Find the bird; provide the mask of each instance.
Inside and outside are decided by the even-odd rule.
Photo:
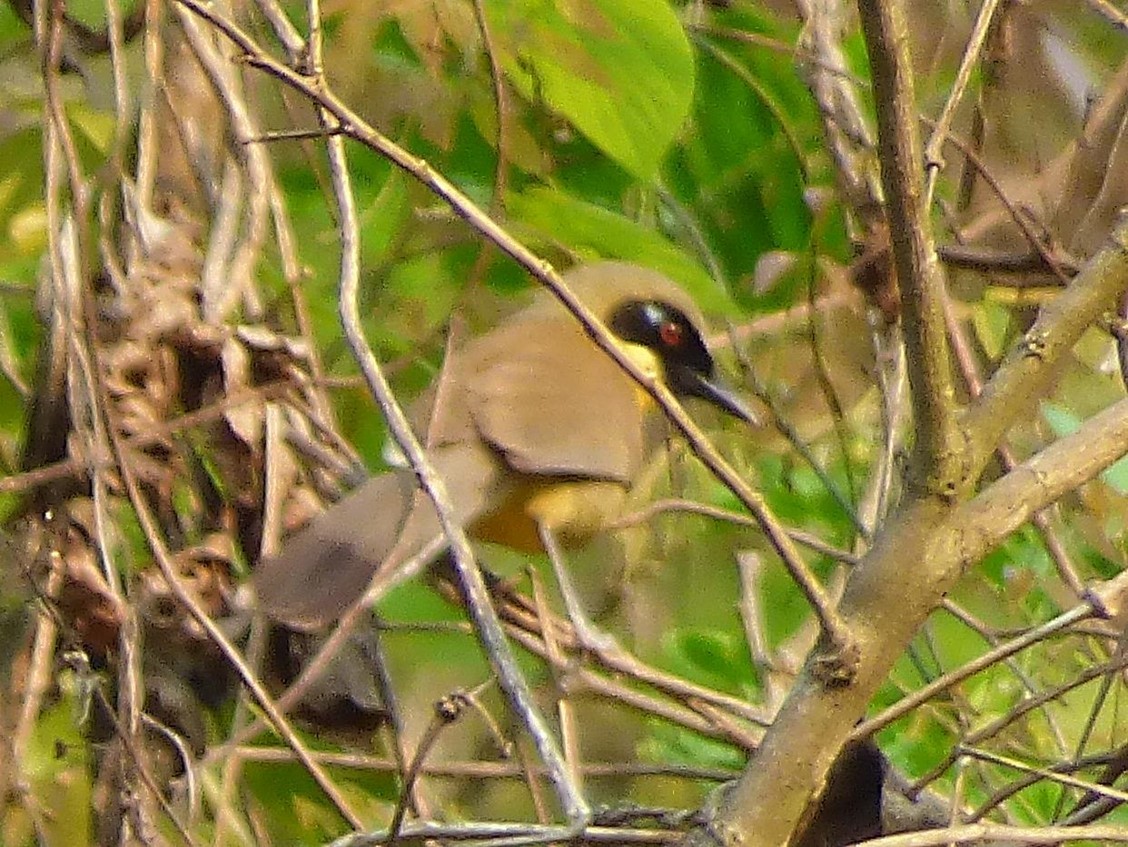
[[[580,546],[622,514],[629,489],[662,442],[661,415],[652,397],[588,337],[581,325],[558,300],[542,290],[529,305],[450,354],[435,388],[421,396],[412,416],[425,423],[428,457],[446,486],[457,522],[473,537],[527,552],[552,552],[548,545]],[[409,467],[378,473],[320,514],[283,544],[280,554],[262,559],[251,576],[260,608],[275,621],[306,633],[326,628],[365,593],[376,575],[430,548],[442,535],[437,514]],[[609,327],[621,349],[648,375],[665,384],[678,398],[699,398],[732,415],[755,425],[756,415],[715,376],[715,363],[703,339],[704,319],[688,294],[663,274],[632,263],[603,261],[575,266],[562,276],[567,287]],[[572,593],[562,581],[561,590],[572,616]]]
[[[822,793],[813,809],[811,818],[794,843],[795,847],[841,847],[881,836],[883,832],[883,798],[888,762],[871,738],[846,743],[830,770]]]

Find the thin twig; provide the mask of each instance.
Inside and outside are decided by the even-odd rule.
[[[966,734],[961,743],[929,770],[914,781],[913,785],[915,789],[921,788],[937,778],[961,756],[961,747],[976,745],[987,739],[996,736],[1031,712],[1106,674],[1119,672],[1128,666],[1128,654],[1114,661],[1086,668],[1066,683],[1024,699],[1006,713]]]
[[[1004,207],[1011,219],[1021,231],[1032,249],[1040,256],[1044,266],[1050,270],[1062,286],[1068,286],[1072,277],[1066,270],[1075,267],[1075,261],[1068,258],[1063,263],[1045,242],[1044,238],[1034,227],[1028,215],[1011,200],[1001,183],[997,180],[987,165],[973,149],[954,133],[948,133],[945,137],[946,142],[951,144],[968,160]],[[921,121],[927,126],[935,128],[935,124],[928,118],[921,116]]]
[[[851,738],[858,739],[870,737],[893,722],[939,694],[995,664],[1033,645],[1040,643],[1050,636],[1094,615],[1094,608],[1090,603],[1084,603],[1040,626],[1033,628],[1023,635],[1005,642],[960,667],[949,672],[910,694],[889,708],[858,724]]]
[[[483,0],[471,0],[475,18],[482,40],[483,50],[488,60],[491,81],[493,86],[497,123],[495,146],[497,157],[494,180],[493,195],[490,206],[492,212],[496,214],[503,209],[508,186],[510,136],[508,125],[510,114],[509,94],[488,19]]]
[[[735,776],[735,770],[725,768],[624,761],[620,762],[588,762],[581,765],[582,774],[587,778],[618,780],[641,777],[670,778],[722,782]],[[421,776],[457,779],[525,780],[529,771],[521,763],[505,761],[454,760],[425,763],[420,770]],[[314,751],[314,757],[324,765],[342,768],[397,773],[399,766],[393,758],[348,752]],[[249,761],[269,763],[285,763],[294,761],[293,753],[285,748],[260,746],[241,746],[232,749],[231,754]],[[547,773],[541,765],[533,770],[541,777]]]
[[[924,154],[925,165],[928,170],[924,204],[926,208],[931,208],[938,173],[943,164],[941,152],[952,119],[966,89],[982,51],[1000,0],[985,0],[978,10],[977,17],[963,54],[955,79],[950,87],[947,99],[935,124]]]
[[[842,31],[846,14],[845,4],[836,0],[802,0],[797,4],[805,22],[800,57],[813,56],[815,61],[803,61],[801,68],[818,106],[825,140],[835,164],[835,175],[848,208],[861,220],[867,232],[882,221],[881,187],[873,155],[874,142],[861,107],[858,88],[865,85],[850,75],[842,42]]]
[[[590,819],[590,809],[570,778],[567,765],[537,708],[527,682],[519,669],[489,598],[488,590],[464,530],[456,519],[445,485],[432,466],[422,445],[410,426],[364,336],[359,309],[359,231],[342,136],[333,136],[327,142],[331,176],[336,200],[342,244],[340,278],[339,314],[347,342],[360,366],[370,390],[383,410],[392,436],[415,470],[422,489],[434,505],[458,575],[466,595],[468,609],[485,651],[497,673],[499,684],[514,711],[524,724],[549,772],[560,799],[569,826],[564,830],[570,838],[582,831]],[[330,125],[340,118],[323,108],[320,116]]]
[[[668,512],[681,512],[693,514],[742,526],[755,527],[759,524],[746,514],[699,502],[675,498],[665,498],[652,501],[636,511],[623,515],[608,526],[609,531],[648,522],[657,515]],[[859,556],[831,545],[812,533],[792,528],[786,528],[787,535],[797,544],[808,548],[821,555],[850,566],[856,565],[860,560]]]
[[[428,756],[444,730],[459,720],[463,713],[466,703],[460,693],[456,692],[443,698],[435,704],[434,712],[417,746],[413,757],[403,773],[403,784],[388,829],[394,840],[401,832],[417,779]]]
[[[960,754],[1003,766],[1069,787],[1082,789],[1096,795],[1117,800],[1123,803],[1128,801],[1128,792],[1119,791],[1113,788],[1060,773],[1051,768],[1035,767],[1010,757],[1006,757],[968,744],[962,744],[958,747]]]
[[[971,397],[978,397],[982,391],[983,381],[977,361],[963,327],[956,317],[950,298],[945,297],[945,319],[955,360]],[[1033,517],[1033,521],[1064,583],[1080,601],[1084,596],[1086,589],[1068,552],[1052,526],[1048,514],[1040,511]],[[1005,470],[1009,472],[1017,465],[1018,461],[1009,445],[1001,442],[996,453]]]
[[[286,51],[289,64],[296,67],[302,63],[306,57],[307,44],[289,18],[286,13],[275,0],[255,0],[255,4],[268,22],[275,37],[282,45]]]

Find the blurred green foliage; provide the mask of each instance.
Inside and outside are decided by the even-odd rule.
[[[797,69],[798,21],[754,3],[710,4],[705,25],[700,3],[672,5],[664,0],[485,0],[483,6],[509,107],[499,117],[485,41],[471,4],[338,1],[327,7],[327,75],[342,98],[384,133],[442,173],[532,248],[561,266],[598,257],[628,259],[662,270],[685,285],[718,324],[739,325],[806,305],[824,286],[821,268],[845,269],[854,255],[841,206],[812,209],[812,191],[833,196],[835,181],[816,107]],[[581,578],[602,588],[601,617],[633,631],[630,644],[642,658],[673,675],[754,701],[764,690],[747,650],[733,550],[753,550],[769,560],[760,584],[766,636],[774,648],[794,638],[808,618],[804,600],[757,532],[694,516],[675,514],[655,518],[642,545],[629,538],[623,571],[608,573],[602,558],[576,562]],[[524,277],[419,185],[371,152],[349,144],[349,163],[363,229],[363,307],[368,337],[405,396],[417,395],[438,373],[452,313],[478,331],[524,294]],[[0,8],[0,278],[0,336],[21,380],[32,385],[42,328],[33,301],[47,237],[42,140],[43,100],[32,36],[6,5]],[[867,386],[836,405],[824,396],[792,405],[822,474],[777,439],[717,422],[718,438],[785,523],[848,550],[856,530],[840,499],[855,502],[878,445],[877,400]],[[338,235],[324,151],[315,142],[275,141],[269,147],[285,204],[299,237],[302,291],[331,376],[355,379],[356,368],[341,341],[337,315]],[[413,584],[397,590],[386,604],[394,676],[404,681],[412,730],[420,730],[436,697],[489,675],[477,646],[458,626],[463,616],[427,586]],[[1026,529],[985,560],[955,595],[999,632],[1050,618],[1063,606],[1043,543]],[[42,716],[23,766],[33,792],[53,818],[50,843],[89,843],[86,817],[64,810],[89,808],[88,749],[65,697]],[[949,749],[968,713],[978,722],[1006,713],[1026,694],[1010,670],[997,665],[961,686],[962,702],[942,698],[900,720],[880,736],[886,753],[909,773],[924,773]],[[297,765],[252,763],[243,774],[246,810],[262,818],[275,843],[316,843],[340,833],[340,823]],[[655,762],[738,767],[744,752],[656,719],[616,718],[584,736],[589,759],[639,756]],[[897,666],[874,705],[879,709],[989,647],[981,635],[940,611]],[[108,64],[103,57],[81,57],[81,73],[65,78],[67,114],[83,164],[93,173],[105,166],[117,119],[107,100]],[[335,394],[340,425],[372,469],[379,467],[385,431],[366,392],[355,381]],[[813,336],[803,327],[752,344],[763,379],[785,400],[794,380],[783,361],[808,355]],[[675,461],[650,490],[735,509],[733,496],[690,463]],[[1090,576],[1112,573],[1126,527],[1112,508],[1096,534],[1078,528],[1072,536]],[[1020,326],[1009,303],[974,303],[971,324],[988,360],[1004,353]],[[17,468],[26,398],[11,379],[0,379],[0,461],[7,473]],[[1067,377],[1065,404],[1043,404],[1041,424],[1057,437],[1074,431],[1083,417],[1075,400],[1096,382],[1090,367]],[[341,771],[347,794],[376,821],[397,799],[391,778]],[[244,69],[265,129],[309,126],[274,87]],[[258,271],[278,327],[294,329],[280,258],[273,254]],[[1077,742],[1092,687],[1062,698],[1057,729]],[[754,283],[758,264],[768,251],[787,251],[796,268],[764,291]],[[1060,795],[1041,785],[1022,794],[1021,815],[1032,821],[1049,819]],[[451,810],[484,806],[500,815],[527,797],[458,795],[451,789]],[[1059,659],[1062,683],[1075,668],[1049,644],[1037,656],[1020,658],[1030,675],[1049,681],[1044,665]],[[0,836],[4,844],[31,844],[36,835],[25,817],[10,815]],[[870,360],[856,356],[828,375],[828,383],[869,378]],[[1014,741],[1033,756],[1046,747],[1045,727],[1032,720]],[[954,65],[944,61],[922,88],[926,103],[946,91]],[[869,74],[857,34],[844,43],[853,74]],[[660,788],[690,804],[708,787],[671,781]],[[467,731],[444,755],[480,754],[481,736]],[[67,7],[92,27],[104,18],[98,0]],[[1103,476],[1114,497],[1128,488],[1123,462]],[[867,347],[867,329],[861,320],[836,328]],[[823,556],[807,555],[820,575],[829,578],[836,566]],[[247,27],[268,42],[267,25],[249,10]],[[1085,49],[1102,56],[1108,47],[1089,33]],[[525,656],[526,668],[548,684],[542,665]],[[1115,720],[1105,716],[1096,731],[1112,737]],[[830,326],[823,344],[846,347]],[[293,1],[286,8],[300,22],[306,7]],[[136,541],[137,526],[123,518],[124,534]],[[136,94],[146,89],[139,73],[130,79]],[[225,734],[224,715],[213,729],[217,741]],[[522,563],[499,568],[519,578]],[[841,432],[829,419],[842,407]],[[128,48],[136,66],[141,44]]]

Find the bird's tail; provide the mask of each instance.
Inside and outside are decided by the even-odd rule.
[[[303,631],[319,630],[333,622],[364,593],[381,567],[409,560],[442,534],[440,524],[430,499],[418,489],[414,472],[397,469],[372,478],[320,515],[284,544],[281,554],[261,560],[252,578],[260,608],[274,620]],[[464,526],[479,516],[496,494],[498,458],[481,443],[473,445],[451,445],[432,454],[432,462],[446,484],[457,521]]]

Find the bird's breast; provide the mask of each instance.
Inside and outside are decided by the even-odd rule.
[[[471,534],[482,540],[507,546],[525,552],[543,551],[537,526],[544,526],[551,530],[561,544],[572,546],[583,544],[621,516],[626,500],[626,487],[618,482],[602,480],[566,480],[550,481],[529,478],[518,483],[496,509],[476,521],[471,528]]]

